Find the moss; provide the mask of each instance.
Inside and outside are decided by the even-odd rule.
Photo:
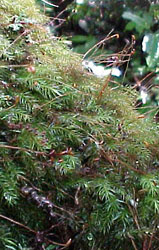
[[[8,19],[9,21],[10,17],[13,17],[17,15],[19,17],[23,16],[28,18],[28,20],[32,20],[31,19],[41,24],[42,23],[49,19],[42,15],[36,5],[34,0],[28,0],[23,2],[23,5],[20,0],[18,1],[14,1],[14,2],[10,0],[8,1],[1,0],[0,3],[1,14],[2,20],[3,25],[8,23]]]
[[[51,38],[45,27],[48,18],[41,14],[33,1],[28,0],[23,3],[19,0],[13,1],[0,0],[0,8],[1,23],[0,30],[1,61],[0,66],[0,129],[0,146],[1,176],[0,180],[1,192],[1,218],[5,219],[6,223],[10,222],[9,217],[15,220],[11,228],[4,234],[5,226],[2,230],[4,237],[1,238],[2,249],[6,249],[8,245],[14,249],[24,249],[29,247],[33,249],[40,249],[52,244],[57,246],[66,242],[71,238],[69,249],[106,249],[109,243],[111,249],[121,248],[127,244],[131,247],[130,234],[135,239],[136,245],[140,248],[145,236],[144,228],[155,231],[151,218],[157,223],[159,206],[157,202],[158,188],[158,133],[156,125],[151,119],[140,119],[138,112],[134,110],[134,93],[129,89],[120,87],[114,90],[109,82],[103,93],[101,91],[109,79],[99,79],[85,71],[82,67],[82,58],[66,47],[64,41],[55,38]],[[131,201],[135,201],[139,197],[138,215],[142,228],[136,228],[134,217],[136,207],[131,206]],[[148,212],[150,206],[149,222],[145,222],[145,205]],[[148,189],[153,187],[154,182],[155,191],[145,194],[144,187]],[[32,234],[28,236],[22,231],[21,227]],[[16,220],[30,228],[15,224]],[[141,179],[150,174],[152,178]],[[41,231],[41,235],[34,230]],[[114,239],[110,244],[109,239]]]

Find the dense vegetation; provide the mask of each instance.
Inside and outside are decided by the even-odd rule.
[[[136,38],[135,51],[133,58],[129,63],[129,67],[126,67],[126,64],[119,67],[121,74],[120,78],[124,76],[123,80],[119,79],[120,83],[122,81],[125,85],[138,86],[138,97],[137,104],[140,113],[145,113],[152,116],[159,116],[158,110],[159,98],[158,84],[159,38],[158,31],[159,27],[158,23],[159,17],[159,6],[158,1],[154,1],[146,0],[142,1],[120,0],[78,0],[74,1],[70,0],[60,1],[51,1],[37,0],[41,5],[41,9],[51,16],[51,20],[49,23],[51,31],[59,36],[66,35],[71,42],[72,40],[73,51],[84,54],[95,44],[103,39],[109,34],[114,32],[119,34],[119,39],[117,40],[112,39],[109,43],[103,43],[101,47],[97,50],[98,55],[104,54],[107,55],[118,52],[120,48],[127,46],[131,39],[131,35],[135,35]],[[110,63],[101,59],[95,62],[108,68]],[[146,103],[142,104],[142,98],[146,98]],[[90,53],[86,57],[92,60]],[[56,4],[56,7],[51,6],[52,3]]]
[[[135,94],[129,87],[124,87],[113,81],[110,75],[103,78],[97,78],[82,68],[82,56],[74,53],[67,48],[66,41],[52,36],[45,27],[49,19],[41,14],[33,0],[20,1],[0,0],[0,46],[1,50],[0,73],[0,193],[0,216],[1,220],[0,235],[0,248],[18,250],[44,249],[48,250],[55,249],[93,250],[112,249],[158,249],[159,220],[158,216],[159,208],[158,196],[159,192],[158,167],[159,149],[158,127],[155,122],[140,115],[134,108]],[[126,50],[117,53],[127,59],[133,48],[129,46]]]

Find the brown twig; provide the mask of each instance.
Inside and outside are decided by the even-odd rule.
[[[136,83],[133,87],[133,88],[140,87],[143,81],[144,81],[149,77],[155,73],[153,72],[151,72],[147,74],[144,78],[140,80],[135,76],[134,75],[134,79]]]
[[[155,239],[155,237],[156,223],[153,224],[155,224],[153,228],[153,230],[148,243],[148,247],[147,250],[150,250],[152,245],[152,241],[154,237]],[[157,240],[158,240],[158,239],[157,238]]]
[[[78,196],[80,191],[80,186],[78,186],[78,187],[75,194],[75,199],[74,197],[75,201],[75,204],[78,205],[79,205],[79,200]]]
[[[0,148],[4,148],[8,149],[19,150],[26,152],[34,153],[38,155],[46,155],[44,156],[49,155],[47,153],[40,151],[35,151],[30,149],[14,146],[0,144]]]
[[[23,224],[16,221],[1,214],[0,213],[0,218],[10,221],[10,222],[15,224],[19,226],[24,228],[30,232],[34,233],[35,235],[36,233],[36,231]]]
[[[110,162],[113,167],[114,165],[114,163],[117,162],[121,164],[121,166],[123,166],[139,174],[146,175],[146,172],[143,171],[135,168],[130,165],[126,163],[121,160],[120,160],[117,158],[113,159],[113,157],[109,156],[108,153],[106,153],[104,149],[101,147],[101,151],[102,155],[106,160]]]
[[[127,204],[128,207],[130,212],[131,212],[134,222],[135,223],[138,230],[141,230],[140,227],[136,213],[128,203]]]
[[[5,48],[0,55],[0,58],[2,56],[5,51],[7,51],[11,46],[12,48],[12,44],[13,45],[22,37],[31,32],[30,30],[24,30],[24,32],[22,33],[17,37],[16,38],[13,42],[8,45],[9,46]]]
[[[104,43],[104,42],[109,40],[115,37],[118,38],[119,38],[119,34],[114,34],[114,35],[107,37],[109,36],[107,36],[96,44],[91,48],[84,54],[83,58],[84,60],[86,56],[94,49],[98,46]]]
[[[137,169],[122,161],[118,159],[115,159],[112,161],[117,162],[121,164],[122,167],[122,165],[128,168],[129,169],[130,169],[135,172],[139,174],[146,175],[147,173],[141,170]]]
[[[23,228],[30,232],[35,234],[36,236],[37,232],[36,231],[23,224],[16,221],[12,219],[1,214],[0,213],[0,218],[4,219],[14,224],[18,225],[18,226]],[[68,247],[71,243],[72,242],[71,238],[65,243],[59,243],[51,240],[45,237],[44,238],[45,240],[51,244],[57,245],[59,246]]]
[[[98,100],[100,98],[101,99],[103,94],[105,90],[108,85],[108,81],[109,82],[111,78],[111,74],[109,74],[109,76],[107,78],[105,83],[100,91],[98,96],[97,97]]]
[[[27,67],[31,65],[29,64],[22,64],[20,65],[0,65],[0,68],[16,68]]]
[[[132,236],[128,233],[128,237],[129,237],[135,250],[138,250]]]

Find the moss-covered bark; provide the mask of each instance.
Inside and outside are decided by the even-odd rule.
[[[108,85],[102,94],[101,90],[108,79],[98,79],[84,71],[81,65],[82,60],[80,56],[71,52],[62,41],[50,37],[45,28],[45,24],[48,20],[46,16],[41,15],[33,0],[20,1],[0,0],[0,15],[1,19],[0,30],[0,160],[0,193],[1,197],[0,216],[1,220],[0,235],[0,249],[60,249],[64,247],[75,250],[94,249],[131,249],[135,247],[139,249],[149,249],[158,246],[158,215],[159,207],[158,196],[159,192],[158,169],[158,149],[159,139],[156,124],[146,119],[139,119],[139,114],[133,109],[133,95],[130,90],[122,87],[114,90]]]

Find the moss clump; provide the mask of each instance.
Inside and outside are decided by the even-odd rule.
[[[0,35],[1,58],[0,65],[0,170],[0,190],[1,198],[0,217],[2,221],[0,230],[1,234],[0,245],[1,249],[59,249],[64,246],[69,249],[125,249],[134,245],[140,249],[146,239],[150,244],[152,240],[150,236],[158,233],[158,213],[159,209],[158,198],[159,191],[158,174],[158,136],[156,124],[146,119],[138,119],[139,115],[133,108],[133,95],[130,90],[122,87],[114,90],[108,85],[101,95],[101,90],[106,83],[107,78],[101,80],[85,72],[81,65],[82,60],[80,56],[71,52],[62,41],[52,40],[45,28],[47,18],[41,15],[34,1],[27,0],[23,3],[19,0],[0,0],[0,14],[1,18]],[[154,236],[153,245],[157,246],[157,238]]]

